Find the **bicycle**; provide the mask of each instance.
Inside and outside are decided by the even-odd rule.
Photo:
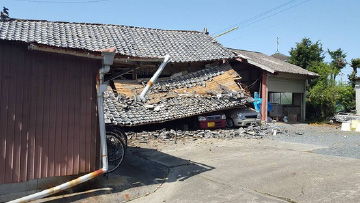
[[[127,148],[127,137],[124,131],[122,131],[119,127],[110,125],[112,126],[106,126],[106,137],[107,143],[108,159],[108,163],[109,167],[107,173],[110,173],[114,171],[119,167],[123,160],[125,155],[125,152]]]

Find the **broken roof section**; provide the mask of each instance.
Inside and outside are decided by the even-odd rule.
[[[61,22],[56,22],[33,20],[10,19],[6,21],[0,21],[0,40],[17,41],[32,43],[54,47],[94,51],[111,47],[115,47],[117,54],[130,57],[147,58],[162,58],[167,54],[171,55],[171,62],[193,62],[217,60],[235,58],[234,54],[225,48],[209,35],[205,33],[194,31],[166,30],[117,25]]]
[[[132,81],[120,81],[114,82],[119,95],[115,96],[111,90],[104,93],[104,105],[106,122],[124,126],[133,126],[157,123],[184,118],[207,113],[239,107],[254,100],[241,87],[239,82],[240,76],[233,70],[229,64],[223,64],[223,65],[206,69],[188,74],[161,81],[153,87],[148,95],[148,103],[143,103],[135,100],[134,97],[142,92],[143,86],[136,84]]]
[[[275,58],[259,52],[248,51],[244,50],[234,49],[228,49],[231,50],[235,53],[240,57],[247,60],[248,63],[258,67],[262,69],[271,73],[275,73],[278,72],[283,73],[287,73],[303,75],[309,77],[316,77],[319,75],[315,73],[307,70],[300,67]]]

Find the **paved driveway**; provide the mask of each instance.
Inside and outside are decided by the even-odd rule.
[[[238,139],[224,140],[220,139],[178,140],[177,144],[171,143],[164,144],[155,140],[146,144],[140,144],[141,148],[135,147],[130,147],[122,168],[110,175],[109,179],[103,178],[98,179],[90,184],[76,188],[74,193],[67,194],[42,200],[44,201],[57,202],[116,202],[129,201],[138,203],[145,202],[263,202],[360,202],[360,159],[313,153],[325,149],[329,146],[291,142],[269,138],[263,140],[245,139]]]

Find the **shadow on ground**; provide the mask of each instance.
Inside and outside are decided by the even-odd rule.
[[[43,199],[38,202],[57,202],[94,201],[95,202],[103,200],[101,196],[107,195],[107,201],[109,198],[115,202],[125,201],[135,199],[142,196],[145,196],[157,190],[157,189],[162,183],[167,182],[183,181],[195,175],[214,169],[214,167],[182,159],[153,149],[129,147],[123,162],[117,170],[110,174],[80,185],[49,198]],[[188,166],[184,172],[180,174],[174,180],[173,178],[169,179],[167,177],[171,169],[179,166]]]

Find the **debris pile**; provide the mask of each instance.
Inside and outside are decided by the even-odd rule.
[[[175,141],[175,143],[177,139],[189,139],[212,138],[238,138],[257,139],[261,139],[268,135],[272,135],[274,131],[274,127],[270,125],[263,126],[250,126],[246,128],[232,129],[205,130],[188,131],[176,130],[170,129],[172,130],[167,130],[163,129],[154,131],[132,132],[127,132],[127,135],[130,140],[136,140],[140,142],[146,142],[151,139],[155,139],[165,141]]]

